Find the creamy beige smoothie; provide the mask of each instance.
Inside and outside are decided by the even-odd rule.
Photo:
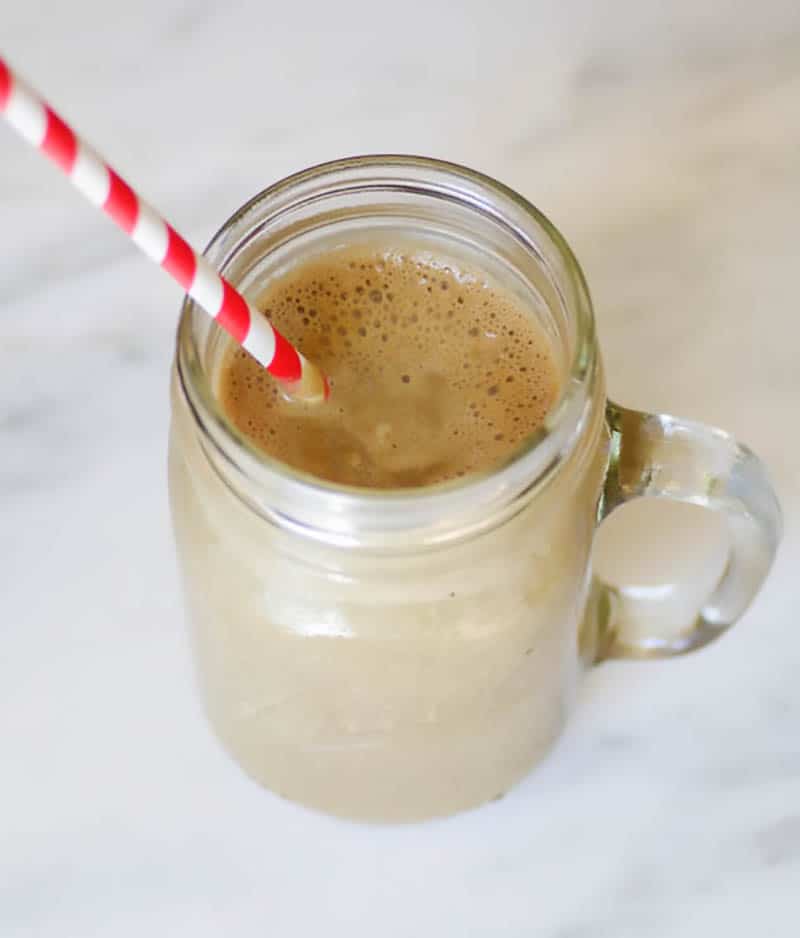
[[[461,269],[408,246],[364,245],[330,251],[271,282],[257,304],[328,376],[332,397],[326,406],[288,401],[258,363],[242,349],[231,350],[219,387],[224,408],[237,428],[273,457],[319,478],[347,485],[386,489],[424,486],[490,470],[506,459],[541,423],[558,394],[557,370],[548,338],[516,298],[478,272]]]
[[[588,557],[606,454],[602,408],[595,408],[581,442],[545,491],[522,499],[476,531],[437,545],[421,545],[412,538],[388,550],[322,543],[262,518],[226,484],[201,447],[176,383],[171,461],[172,506],[205,702],[212,725],[225,746],[254,778],[281,795],[337,815],[380,820],[406,820],[450,813],[500,796],[542,756],[561,729],[577,675],[579,622],[585,605]],[[480,270],[406,246],[378,243],[338,249],[305,260],[261,290],[259,304],[279,328],[331,377],[332,399],[323,407],[287,401],[262,369],[240,349],[228,349],[217,377],[217,392],[230,422],[269,456],[321,479],[367,489],[401,490],[484,474],[510,458],[538,428],[559,389],[560,376],[549,337],[521,300]]]

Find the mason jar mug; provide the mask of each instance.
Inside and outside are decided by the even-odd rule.
[[[491,179],[454,165],[412,157],[363,157],[327,164],[298,174],[260,193],[231,217],[211,242],[206,255],[251,300],[269,279],[334,245],[403,240],[485,272],[517,295],[552,343],[560,380],[559,396],[544,422],[506,462],[492,471],[437,485],[392,491],[349,488],[320,480],[271,459],[242,436],[221,408],[217,383],[230,340],[187,298],[182,310],[172,382],[172,423],[169,459],[171,509],[188,615],[204,706],[221,743],[253,778],[284,797],[344,817],[404,821],[452,813],[500,796],[542,758],[564,725],[583,669],[607,657],[671,656],[697,648],[721,633],[741,615],[766,575],[779,539],[780,515],[775,496],[756,457],[721,431],[662,415],[646,415],[608,402],[587,287],[574,256],[554,227],[523,198]],[[702,504],[723,514],[731,540],[727,563],[696,619],[676,631],[620,618],[617,591],[592,577],[591,554],[597,523],[618,506],[642,495]]]

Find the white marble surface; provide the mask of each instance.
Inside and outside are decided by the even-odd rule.
[[[798,439],[800,312],[800,8],[795,0],[595,3],[588,0],[381,4],[164,0],[125,4],[2,0],[2,50],[195,241],[203,243],[244,198],[292,169],[364,150],[420,152],[462,161],[504,179],[548,212],[576,247],[593,289],[613,395],[624,402],[724,425],[751,443],[769,465],[786,510],[786,538],[765,592],[731,634],[700,654],[668,663],[609,663],[590,673],[570,730],[544,767],[501,801],[456,819],[400,829],[375,829],[333,821],[281,802],[247,782],[211,741],[195,699],[164,497],[167,376],[179,292],[8,131],[0,127],[0,746],[0,937],[5,938],[140,938],[145,935],[540,936],[547,938],[795,937],[800,919],[800,666],[797,569],[800,558],[800,443]]]

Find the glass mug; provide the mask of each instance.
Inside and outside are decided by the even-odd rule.
[[[638,413],[607,402],[590,300],[580,268],[560,234],[531,204],[497,182],[461,167],[423,158],[377,156],[346,159],[299,173],[256,196],[227,221],[208,247],[208,258],[251,299],[266,279],[329,246],[366,239],[389,244],[401,237],[486,272],[520,295],[549,334],[561,373],[561,395],[542,426],[497,470],[444,484],[402,491],[368,491],[333,485],[291,469],[256,450],[228,421],[214,392],[228,338],[188,297],[182,309],[172,384],[172,424],[169,453],[171,510],[205,712],[223,745],[252,777],[284,797],[339,816],[378,820],[410,820],[454,813],[502,795],[540,760],[563,728],[582,669],[604,658],[670,656],[701,647],[729,627],[744,611],[768,572],[780,535],[780,509],[758,458],[721,431],[668,417]],[[705,505],[726,515],[731,541],[729,560],[719,583],[690,628],[659,635],[640,623],[622,630],[615,591],[591,577],[591,548],[597,524],[620,504],[646,494]]]

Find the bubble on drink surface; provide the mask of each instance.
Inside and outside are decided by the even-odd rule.
[[[232,422],[271,456],[331,480],[352,485],[391,488],[445,481],[504,462],[524,438],[539,426],[557,394],[558,380],[548,340],[523,302],[485,277],[425,252],[378,247],[341,248],[309,260],[268,283],[258,305],[268,309],[271,321],[331,378],[334,406],[311,408],[289,403],[274,395],[274,382],[263,374],[249,356],[233,352],[226,361],[221,382],[222,402]]]

